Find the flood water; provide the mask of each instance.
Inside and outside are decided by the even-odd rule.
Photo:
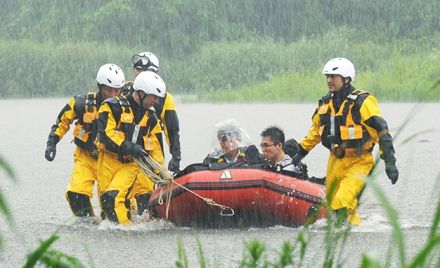
[[[88,267],[174,267],[177,259],[177,239],[182,237],[191,267],[198,267],[197,238],[202,243],[205,256],[210,266],[227,267],[237,267],[242,258],[245,242],[255,238],[265,242],[269,259],[274,259],[286,239],[294,242],[299,229],[279,226],[268,228],[224,229],[210,229],[178,228],[163,222],[150,222],[137,224],[126,228],[112,225],[105,221],[98,225],[72,223],[71,212],[64,198],[64,194],[73,164],[73,145],[71,132],[58,144],[55,162],[47,162],[44,157],[45,145],[50,128],[67,99],[34,99],[30,100],[0,100],[0,153],[12,166],[18,175],[18,182],[14,185],[0,170],[0,188],[10,205],[16,224],[13,230],[7,227],[3,219],[0,220],[0,231],[5,243],[0,251],[0,267],[18,267],[25,263],[27,253],[38,245],[39,240],[46,239],[57,229],[62,237],[54,244],[54,248],[70,254],[78,258]],[[411,257],[417,252],[426,240],[434,209],[439,198],[440,152],[440,131],[435,117],[440,115],[440,103],[415,104],[403,103],[381,103],[382,112],[393,134],[397,131],[414,107],[419,107],[410,122],[395,140],[400,178],[396,185],[391,184],[383,171],[376,180],[397,211],[404,234],[407,256]],[[189,104],[176,103],[181,126],[182,166],[201,161],[209,151],[214,124],[227,118],[236,118],[248,132],[254,143],[259,144],[259,132],[268,125],[278,125],[284,129],[287,137],[301,138],[306,135],[316,103],[300,104]],[[344,267],[357,267],[363,253],[385,260],[391,237],[391,229],[384,212],[372,191],[367,188],[362,198],[360,212],[363,222],[361,226],[354,228],[348,239],[345,251],[342,256],[345,260]],[[317,222],[310,233],[310,244],[306,256],[306,267],[321,266],[325,250],[323,241],[325,236],[324,223]],[[320,144],[305,159],[311,175],[321,176],[325,174],[327,151]],[[99,211],[96,198],[93,199],[95,210]],[[397,259],[393,256],[393,266],[397,265]],[[378,168],[383,169],[383,163]]]

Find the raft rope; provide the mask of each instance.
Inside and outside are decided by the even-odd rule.
[[[220,214],[222,216],[232,216],[235,214],[234,210],[230,207],[216,203],[213,199],[207,198],[200,195],[191,190],[179,183],[173,180],[172,182],[178,186],[182,188],[200,198],[204,201],[209,205],[212,206],[216,206],[220,208],[221,209]]]
[[[160,195],[158,199],[158,204],[163,205],[163,200],[164,188],[169,187],[173,183],[178,186],[192,194],[201,199],[209,205],[218,207],[221,209],[220,214],[222,216],[232,216],[235,214],[234,210],[230,207],[217,203],[213,200],[202,196],[198,194],[179,183],[174,180],[173,174],[151,157],[148,155],[142,157],[134,159],[137,164],[145,174],[149,176],[160,188]],[[166,219],[168,219],[169,212],[172,192],[170,188],[170,190],[166,197],[167,201],[166,210]]]

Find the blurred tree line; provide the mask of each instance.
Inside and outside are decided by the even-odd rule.
[[[118,64],[126,70],[126,76],[131,79],[130,60],[132,54],[142,51],[151,51],[158,55],[161,61],[161,71],[170,88],[179,93],[197,93],[228,88],[236,88],[264,81],[272,76],[294,71],[300,72],[319,69],[325,61],[334,56],[354,57],[355,64],[362,60],[360,50],[367,50],[367,56],[376,57],[378,53],[369,49],[381,49],[402,52],[402,47],[394,47],[398,43],[403,46],[404,53],[429,53],[435,46],[438,40],[440,25],[439,15],[440,1],[436,0],[350,0],[313,0],[307,1],[289,0],[54,0],[3,0],[0,16],[0,74],[3,78],[0,84],[0,97],[64,96],[94,88],[94,77],[99,66],[109,61]],[[329,33],[341,38],[335,41]],[[314,48],[314,53],[308,53],[309,47]],[[337,43],[328,44],[329,40]],[[374,62],[373,58],[367,61]]]

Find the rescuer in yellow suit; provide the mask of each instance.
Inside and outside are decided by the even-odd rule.
[[[133,92],[127,96],[114,97],[106,100],[101,106],[98,117],[98,134],[99,146],[98,169],[98,183],[101,205],[105,214],[109,220],[123,224],[130,224],[130,204],[129,200],[133,195],[133,191],[140,184],[153,184],[147,176],[139,176],[140,169],[132,158],[138,158],[148,154],[159,163],[163,165],[164,159],[160,144],[161,136],[161,128],[157,117],[152,108],[159,98],[164,98],[166,91],[166,85],[160,76],[153,72],[143,72],[135,78],[133,85]],[[147,183],[139,181],[145,178],[149,179]],[[145,208],[147,204],[142,204]]]
[[[75,120],[75,127],[73,133],[76,146],[74,154],[74,165],[72,174],[66,192],[66,197],[73,214],[80,217],[93,216],[94,214],[90,199],[93,194],[94,183],[97,177],[97,161],[98,153],[95,141],[97,134],[97,125],[98,111],[103,100],[111,97],[120,95],[122,88],[125,83],[125,77],[121,68],[114,64],[105,64],[99,68],[96,79],[99,91],[97,92],[91,92],[86,95],[79,95],[72,97],[58,115],[56,123],[52,126],[47,143],[47,147],[45,153],[45,158],[49,161],[53,161],[56,154],[56,145],[68,131],[71,125]]]
[[[343,58],[336,58],[326,62],[322,72],[326,76],[329,93],[320,100],[312,118],[312,125],[307,136],[300,141],[298,151],[291,161],[295,164],[301,161],[320,141],[330,152],[327,167],[327,177],[326,181],[327,199],[330,203],[329,207],[337,213],[343,210],[347,213],[347,221],[356,225],[360,223],[360,218],[356,210],[359,196],[365,184],[364,179],[368,176],[374,165],[372,151],[375,143],[379,143],[380,151],[380,157],[385,161],[386,173],[393,185],[397,182],[399,174],[396,164],[395,152],[393,146],[393,140],[388,130],[388,126],[379,109],[377,99],[367,91],[357,90],[351,84],[355,77],[355,68],[350,60]]]
[[[171,94],[168,90],[163,98],[159,98],[158,102],[154,106],[155,112],[160,121],[160,123],[166,139],[172,159],[168,162],[168,169],[173,172],[178,172],[180,168],[181,152],[180,146],[179,123],[178,117],[177,115],[175,102]],[[132,56],[133,71],[135,76],[144,71],[150,71],[159,74],[159,60],[156,55],[150,52],[143,52]],[[128,83],[126,87],[128,87],[128,91],[130,91],[130,83]]]
[[[179,122],[176,110],[176,106],[173,97],[169,91],[167,90],[164,97],[159,98],[158,102],[154,104],[154,110],[158,118],[159,118],[162,131],[165,135],[165,139],[168,145],[170,153],[172,157],[168,164],[168,169],[173,172],[178,172],[180,169],[181,151],[180,147]],[[142,52],[132,56],[132,61],[133,73],[136,78],[141,72],[149,71],[150,72],[159,73],[159,60],[156,55],[150,52]],[[147,178],[144,173],[140,172],[139,175],[141,178],[133,191],[136,202],[131,202],[137,204],[137,211],[140,216],[148,208],[142,204],[147,204],[154,186]],[[124,87],[124,91],[123,95],[128,96],[133,93],[133,82],[128,81]],[[163,156],[164,154],[163,139],[159,139]]]

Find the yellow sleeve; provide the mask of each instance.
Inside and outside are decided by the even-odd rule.
[[[150,156],[159,163],[162,164],[164,163],[164,155],[162,149],[160,140],[157,138],[161,136],[162,131],[161,127],[158,121],[155,125],[144,138],[144,147]],[[156,116],[154,113],[152,115]]]
[[[312,150],[315,146],[321,142],[320,123],[320,117],[318,113],[318,109],[316,109],[314,114],[312,118],[312,124],[306,137],[303,138],[300,142],[301,147],[308,152]]]
[[[378,142],[378,134],[376,130],[372,127],[366,124],[365,121],[366,121],[373,117],[382,117],[381,114],[378,103],[377,99],[372,95],[369,95],[363,102],[360,108],[361,122],[363,126],[365,126],[370,135],[375,142]]]
[[[104,103],[100,108],[98,114],[98,118],[99,116],[101,122],[100,131],[102,136],[101,141],[107,146],[112,146],[117,145],[119,148],[125,139],[125,134],[117,130],[117,123],[115,119],[114,115],[110,107],[109,103]]]
[[[169,93],[167,93],[164,103],[164,106],[161,112],[160,117],[160,119],[163,123],[165,119],[165,111],[170,110],[171,110],[175,111],[176,109],[175,102],[172,95]]]
[[[73,121],[77,119],[77,116],[74,110],[75,101],[75,97],[72,97],[63,109],[58,116],[56,124],[51,128],[54,129],[53,133],[57,135],[60,139],[67,133]]]
[[[161,112],[160,117],[160,122],[161,120],[163,126],[163,130],[165,134],[166,141],[169,147],[171,143],[170,140],[170,135],[169,130],[173,128],[174,127],[170,126],[170,120],[165,117],[166,111],[174,111],[175,113],[175,103],[173,98],[171,94],[169,93],[167,93],[164,103],[164,106]]]

